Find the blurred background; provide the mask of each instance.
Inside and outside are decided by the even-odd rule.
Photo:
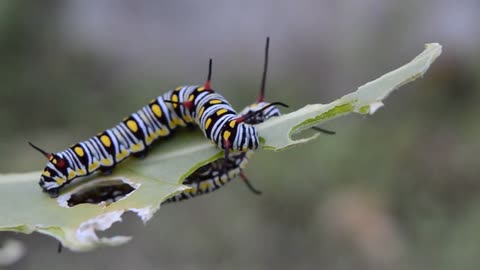
[[[114,232],[133,236],[133,241],[120,247],[99,249],[89,253],[56,252],[56,240],[43,235],[0,234],[0,244],[7,238],[22,240],[27,249],[26,256],[8,269],[139,269],[478,269],[480,249],[480,142],[480,105],[480,31],[478,18],[480,4],[477,0],[449,1],[393,1],[375,0],[353,1],[210,1],[99,0],[95,1],[26,1],[4,0],[0,4],[0,173],[40,170],[45,161],[25,143],[30,140],[51,151],[58,151],[115,124],[153,98],[179,85],[204,83],[208,58],[214,58],[213,84],[238,110],[254,101],[259,90],[265,37],[272,37],[266,100],[287,102],[293,110],[310,103],[327,103],[406,63],[423,50],[423,43],[438,42],[444,46],[444,53],[423,78],[402,88],[386,100],[385,107],[372,116],[348,116],[322,126],[337,131],[336,136],[324,136],[312,143],[277,153],[260,151],[246,170],[255,187],[265,191],[262,196],[252,195],[240,181],[235,181],[215,193],[179,204],[164,206],[145,227],[134,214],[127,214],[123,223],[114,225]]]

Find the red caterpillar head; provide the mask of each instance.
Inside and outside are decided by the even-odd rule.
[[[32,147],[37,150],[48,159],[48,162],[40,177],[39,184],[42,188],[44,192],[48,193],[52,197],[58,197],[58,189],[62,186],[68,181],[67,174],[68,163],[66,159],[57,154],[49,153],[36,146],[29,142]]]

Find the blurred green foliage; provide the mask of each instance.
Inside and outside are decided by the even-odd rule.
[[[451,40],[423,40],[422,31],[406,30],[402,16],[372,16],[380,28],[350,39],[359,43],[344,44],[341,36],[325,36],[342,46],[324,47],[322,41],[293,38],[313,35],[314,27],[283,38],[272,35],[273,47],[268,91],[268,99],[284,101],[296,108],[313,101],[335,99],[365,82],[405,62],[418,52],[423,42],[441,42],[445,52],[425,77],[388,99],[385,107],[371,117],[355,117],[332,122],[328,127],[337,131],[337,135],[279,153],[260,152],[247,170],[250,179],[265,192],[261,197],[252,196],[241,184],[235,182],[215,193],[180,204],[165,207],[145,227],[132,215],[113,229],[135,235],[134,241],[126,246],[83,254],[55,254],[55,242],[44,236],[15,236],[25,241],[28,249],[26,257],[11,269],[45,269],[68,265],[69,269],[97,268],[140,269],[196,268],[245,269],[429,269],[475,269],[479,268],[480,237],[477,229],[480,224],[479,140],[480,130],[478,123],[480,92],[480,45],[472,36],[468,53]],[[43,167],[43,161],[25,142],[31,140],[52,152],[109,127],[153,97],[176,85],[202,82],[205,63],[193,63],[191,59],[171,56],[157,65],[163,68],[140,71],[132,75],[126,71],[136,70],[115,54],[107,54],[93,46],[78,45],[65,37],[65,7],[69,1],[3,1],[0,5],[0,148],[2,153],[0,168],[2,172],[25,171]],[[226,53],[234,50],[245,52],[244,44],[221,51],[218,73],[227,77],[215,82],[237,108],[252,101],[258,85],[260,65],[258,58]],[[165,43],[158,44],[158,53],[181,55],[186,53],[181,44],[191,53],[204,52],[205,45],[187,42],[198,37],[175,39],[165,34]],[[410,3],[408,7],[394,6],[385,14],[427,10],[428,6]],[[229,32],[215,41],[249,37],[247,33]],[[196,67],[197,78],[180,76],[189,64]],[[122,2],[128,15],[141,16],[134,7]],[[277,28],[263,25],[266,31],[262,35],[281,33]],[[328,27],[335,29],[336,25],[349,18],[333,18]],[[168,44],[179,45],[178,51],[163,52]],[[402,40],[388,40],[390,34],[401,33]],[[197,35],[214,35],[216,27]],[[171,234],[173,230],[185,232],[182,236]],[[299,17],[283,18],[291,23]],[[6,233],[1,238],[14,236]]]

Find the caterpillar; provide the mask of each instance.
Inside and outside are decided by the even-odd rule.
[[[214,161],[201,167],[183,181],[183,184],[191,187],[178,194],[165,200],[162,204],[181,201],[212,192],[222,187],[227,183],[239,176],[254,194],[261,194],[261,191],[255,189],[243,172],[254,153],[253,149],[245,152],[238,152],[230,154],[227,158],[221,158]],[[247,122],[249,124],[258,124],[267,120],[272,117],[282,115],[276,106],[272,106],[267,110],[263,111],[255,117],[250,118]],[[255,103],[245,108],[239,115],[246,116],[269,105],[269,103],[263,102]]]
[[[182,184],[190,186],[190,188],[180,193],[169,198],[162,203],[163,204],[181,201],[212,192],[220,188],[227,183],[238,176],[242,178],[250,190],[255,194],[260,194],[262,193],[253,187],[243,172],[253,154],[252,149],[245,152],[233,153],[229,157],[221,158],[203,166],[198,169],[184,180]],[[265,55],[263,72],[259,98],[256,102],[248,106],[241,111],[239,115],[246,119],[245,123],[252,125],[258,124],[267,120],[272,117],[281,115],[280,110],[275,106],[263,101],[264,97],[267,69],[268,65],[269,43],[269,38],[267,37],[265,49]],[[255,117],[248,117],[252,115]]]
[[[200,195],[209,193],[219,189],[227,183],[239,176],[247,186],[253,193],[258,195],[262,192],[254,188],[243,171],[254,153],[253,149],[245,152],[232,153],[230,156],[218,159],[199,168],[184,180],[183,184],[191,187],[165,200],[162,204],[183,201]],[[275,106],[277,102],[271,103],[264,101],[267,70],[268,66],[269,44],[269,39],[267,36],[265,50],[263,71],[259,97],[256,102],[244,108],[239,114],[240,117],[245,119],[245,123],[251,125],[259,124],[273,117],[281,116],[280,110]],[[314,130],[327,134],[333,135],[336,132],[317,127],[313,127]]]
[[[191,187],[169,198],[162,203],[163,204],[181,201],[212,192],[219,189],[232,180],[239,176],[247,186],[253,193],[258,195],[262,192],[254,188],[243,171],[254,154],[254,150],[247,150],[249,151],[233,153],[227,158],[221,158],[214,161],[201,167],[183,181],[183,184]],[[271,106],[266,110],[261,110],[271,104],[260,99],[257,102],[250,105],[240,112],[240,116],[246,116],[254,114],[256,116],[248,119],[247,123],[253,125],[261,123],[273,117],[281,116],[281,112],[277,107]],[[314,130],[331,136],[336,132],[317,127],[313,127]],[[260,115],[254,112],[261,111]]]
[[[244,152],[257,149],[259,144],[258,131],[248,121],[269,108],[277,105],[288,106],[280,102],[271,103],[252,114],[238,116],[233,108],[225,98],[211,89],[210,85],[212,70],[212,61],[210,58],[207,82],[202,86],[182,86],[169,91],[153,100],[136,112],[127,117],[116,126],[99,133],[87,140],[73,145],[63,151],[56,153],[49,153],[29,142],[31,146],[45,156],[48,161],[40,177],[39,184],[43,191],[52,197],[57,197],[61,188],[68,184],[75,178],[89,175],[100,170],[105,174],[110,174],[116,165],[131,156],[143,157],[147,155],[148,147],[160,138],[170,136],[175,127],[198,125],[203,132],[206,138],[225,151],[225,160],[228,160],[230,150]]]
[[[73,145],[61,152],[55,153],[48,153],[31,143],[32,147],[41,152],[49,160],[41,175],[39,183],[43,190],[52,197],[57,197],[60,189],[77,177],[89,175],[99,170],[106,174],[111,173],[114,167],[119,163],[132,155],[141,157],[146,155],[148,146],[158,139],[164,137],[168,137],[177,126],[186,126],[191,122],[184,110],[173,110],[172,105],[163,101],[167,99],[173,99],[173,96],[186,92],[190,93],[201,87],[189,86],[184,86],[158,97],[136,112],[127,117],[115,127],[108,129],[85,141]]]

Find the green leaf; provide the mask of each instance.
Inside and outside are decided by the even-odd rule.
[[[271,120],[258,125],[258,130],[265,143],[263,148],[277,151],[299,143],[304,143],[317,137],[318,133],[310,137],[297,140],[293,140],[291,136],[304,130],[332,119],[354,112],[362,114],[373,114],[378,109],[383,106],[382,100],[386,98],[391,92],[403,85],[416,79],[424,74],[435,60],[441,53],[441,46],[436,43],[426,44],[426,49],[419,55],[410,62],[399,68],[382,76],[379,78],[360,87],[354,92],[346,95],[328,104],[318,104],[308,105],[296,111]]]
[[[130,239],[129,237],[97,238],[93,230],[107,230],[113,223],[121,220],[121,215],[126,211],[135,211],[145,223],[159,207],[160,203],[169,196],[184,189],[178,182],[194,170],[193,165],[200,166],[217,156],[219,151],[210,144],[205,142],[202,134],[184,132],[170,142],[161,144],[152,150],[149,157],[144,160],[130,159],[118,166],[113,174],[107,177],[95,175],[74,183],[66,188],[58,198],[53,199],[43,193],[37,183],[40,176],[39,172],[0,175],[0,230],[16,231],[26,233],[37,231],[54,237],[61,241],[63,245],[77,251],[89,250],[99,245],[116,245],[124,243]],[[73,193],[107,181],[120,181],[132,184],[137,189],[123,199],[108,206],[102,206],[91,204],[81,204],[68,209],[66,199]]]
[[[133,211],[146,223],[158,209],[163,200],[187,188],[181,184],[184,178],[201,166],[210,162],[223,155],[215,146],[206,140],[200,132],[181,131],[170,139],[155,146],[145,160],[130,159],[118,166],[111,176],[96,175],[82,179],[66,187],[57,199],[52,199],[42,192],[37,184],[40,174],[39,172],[0,175],[0,230],[30,233],[35,231],[49,235],[61,241],[64,246],[76,251],[86,251],[102,245],[118,245],[126,242],[131,238],[123,236],[117,236],[109,238],[98,238],[94,230],[106,230],[115,222],[120,220],[124,211]],[[257,126],[265,149],[278,150],[315,139],[318,135],[296,140],[292,139],[292,135],[313,126],[352,112],[370,115],[383,105],[382,100],[390,93],[402,85],[423,75],[432,63],[441,53],[441,46],[437,44],[427,44],[426,49],[409,63],[361,87],[356,91],[326,105],[319,104],[309,105],[296,111],[268,121]],[[119,201],[109,204],[81,204],[68,208],[68,200],[72,194],[78,194],[92,186],[111,185],[112,183],[121,184],[129,184],[134,190]]]

